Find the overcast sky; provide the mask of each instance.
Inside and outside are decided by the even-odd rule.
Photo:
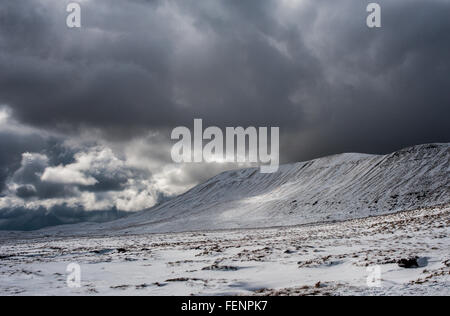
[[[145,209],[222,171],[240,166],[225,164],[173,164],[170,157],[170,131],[178,125],[193,126],[193,118],[203,118],[205,126],[280,126],[280,162],[295,162],[341,152],[387,153],[414,144],[450,141],[450,0],[379,0],[382,10],[382,28],[371,29],[366,26],[366,5],[372,1],[350,0],[181,0],[176,1],[130,0],[81,0],[82,28],[76,29],[66,28],[66,0],[16,0],[0,2],[0,229],[30,229],[50,225],[90,220],[102,221],[120,216],[125,212]]]

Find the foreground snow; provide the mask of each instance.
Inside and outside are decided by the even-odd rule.
[[[294,227],[194,232],[119,236],[108,235],[95,237],[47,237],[38,233],[27,235],[16,233],[3,233],[0,237],[0,295],[84,295],[88,294],[137,295],[303,295],[450,295],[450,250],[449,224],[450,206],[446,206],[425,208],[395,214],[341,222]],[[70,288],[66,286],[66,266],[74,262],[81,266],[81,288]],[[369,274],[367,267],[378,265],[381,269],[381,287],[368,287],[366,282]],[[426,267],[407,269],[398,266],[397,259],[419,256]]]

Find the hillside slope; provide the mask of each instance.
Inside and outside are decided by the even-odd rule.
[[[280,166],[279,171],[273,174],[262,174],[255,168],[224,172],[195,187],[189,191],[163,204],[126,218],[100,225],[100,229],[141,233],[150,232],[165,232],[235,228],[250,228],[315,223],[324,221],[341,220],[384,214],[425,206],[450,203],[450,144],[428,144],[409,148],[387,155],[342,154],[298,163]]]

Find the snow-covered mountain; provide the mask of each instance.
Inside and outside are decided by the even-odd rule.
[[[339,220],[385,214],[425,206],[450,203],[450,144],[427,144],[404,149],[388,155],[342,154],[308,161],[280,166],[279,172],[271,174],[261,174],[257,168],[253,168],[224,172],[195,187],[189,191],[165,203],[129,217],[101,225],[96,229],[131,233],[164,232],[237,228],[250,228],[302,224]]]
[[[385,156],[353,154],[344,154],[283,166],[275,174],[261,174],[256,168],[225,172],[163,204],[122,219],[102,224],[87,223],[51,227],[33,232],[0,232],[0,295],[131,295],[423,295],[449,295],[448,276],[450,269],[448,222],[450,211],[450,144],[434,144],[413,147]],[[82,286],[77,288],[66,287],[64,275],[68,263],[79,263],[82,270]],[[382,276],[379,287],[368,287],[368,267],[378,267]],[[332,223],[317,222],[357,218],[364,218]],[[292,224],[317,223],[313,225],[286,227]],[[406,212],[374,217],[366,217],[402,211]],[[258,228],[237,230],[233,229],[217,230],[223,228]],[[180,233],[146,234],[152,232],[174,232]],[[405,265],[400,262],[410,262],[410,269]],[[262,228],[268,226],[284,226],[273,228]]]

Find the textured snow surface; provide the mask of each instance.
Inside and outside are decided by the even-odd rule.
[[[257,168],[246,169],[221,173],[189,191],[161,205],[117,221],[101,225],[85,225],[87,229],[120,233],[179,232],[184,231],[267,227],[292,225],[358,218],[374,215],[387,214],[419,207],[443,204],[450,202],[450,144],[428,144],[408,148],[386,156],[355,154],[341,154],[310,161],[280,166],[279,172],[271,174],[261,174]],[[80,226],[74,226],[72,230],[77,231]]]
[[[446,205],[336,223],[327,223],[292,227],[156,234],[62,238],[44,236],[26,239],[18,239],[19,234],[0,237],[0,295],[231,295],[450,295],[450,239],[449,234],[450,206]],[[81,268],[81,288],[66,287],[66,268],[69,263],[78,263]],[[379,265],[381,273],[380,287],[368,287],[367,283],[370,273],[367,268]],[[406,269],[398,266],[397,261],[416,256],[426,263],[421,267]]]
[[[449,144],[434,144],[413,147],[385,156],[344,154],[283,166],[274,174],[260,174],[257,168],[222,173],[182,195],[149,210],[109,223],[60,226],[33,232],[0,232],[0,295],[108,294],[119,295],[203,295],[244,294],[253,295],[449,295],[450,251],[450,194]],[[66,266],[74,262],[81,266],[82,287],[75,289],[66,287]],[[368,267],[380,266],[381,287],[367,287]],[[423,266],[406,270],[397,264],[398,260],[418,257]]]

